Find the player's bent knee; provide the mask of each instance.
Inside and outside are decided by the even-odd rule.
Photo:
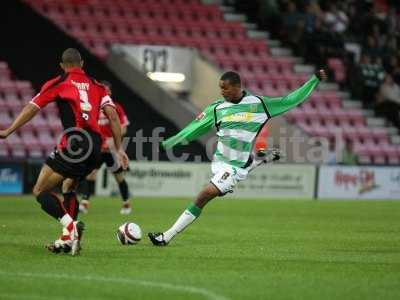
[[[33,188],[32,192],[35,197],[39,196],[43,191],[43,190],[40,186],[36,185],[33,187]]]
[[[41,192],[41,190],[35,186],[32,191],[33,194],[36,198]]]

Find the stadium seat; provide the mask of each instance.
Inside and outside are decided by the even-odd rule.
[[[9,153],[8,142],[7,144],[6,140],[1,139],[0,142],[0,157],[3,158],[7,158],[9,157]]]

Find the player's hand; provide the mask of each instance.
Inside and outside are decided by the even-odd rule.
[[[8,137],[9,135],[9,134],[8,130],[0,130],[0,139],[4,139]]]
[[[118,153],[119,158],[120,162],[121,165],[124,170],[127,170],[129,165],[129,159],[125,151],[124,150],[120,150]]]
[[[327,76],[325,70],[323,69],[318,70],[315,74],[318,78],[321,81],[325,81],[327,80]]]

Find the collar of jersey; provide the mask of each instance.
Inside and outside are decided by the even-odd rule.
[[[242,95],[241,98],[237,101],[239,102],[230,102],[233,104],[239,104],[243,99],[243,98],[247,96],[247,91],[245,90],[242,91]]]
[[[67,72],[68,73],[75,73],[84,74],[84,72],[82,68],[76,67],[72,67],[74,68],[70,68]]]

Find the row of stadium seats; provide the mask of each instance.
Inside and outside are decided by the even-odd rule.
[[[84,20],[76,18],[67,18],[63,16],[57,20],[62,28],[67,31],[86,31],[91,33],[91,35],[101,34],[109,36],[121,36],[126,37],[132,34],[154,34],[156,33],[162,36],[197,37],[201,38],[204,37],[210,38],[231,39],[246,38],[247,34],[245,29],[240,22],[230,22],[222,27],[215,28],[215,23],[202,23],[184,22],[180,21],[174,22],[164,21],[160,23],[154,23],[153,19],[138,21],[136,18],[135,21],[118,19],[117,23],[110,20],[106,22],[99,20]]]
[[[112,3],[112,5],[105,3],[93,5],[81,5],[83,4],[72,5],[66,1],[61,1],[57,3],[43,3],[40,7],[45,14],[53,15],[76,16],[83,18],[92,17],[103,18],[126,18],[149,17],[159,17],[169,19],[182,20],[207,20],[205,21],[221,20],[223,17],[221,12],[216,5],[207,5],[192,3],[177,4],[173,5],[162,3],[146,3],[146,1],[134,1],[122,3],[119,6],[118,3]]]
[[[61,123],[58,117],[58,111],[55,104],[49,104],[46,108],[42,109],[38,115],[14,134],[10,136],[5,140],[0,140],[0,157],[9,158],[9,157],[20,158],[24,158],[28,157],[35,158],[42,158],[48,155],[49,152],[53,150],[58,137],[62,131]],[[4,128],[8,127],[20,112],[24,106],[33,98],[34,91],[30,82],[17,80],[13,79],[12,72],[6,62],[0,62],[0,128]]]
[[[45,16],[66,32],[76,38],[96,55],[103,59],[107,56],[109,47],[114,43],[167,45],[190,47],[198,50],[221,68],[226,70],[230,69],[240,72],[245,86],[255,93],[271,96],[281,96],[297,87],[310,77],[310,75],[294,73],[294,61],[292,57],[270,57],[268,46],[265,40],[249,38],[243,24],[235,21],[225,21],[221,10],[215,5],[205,5],[197,1],[188,1],[176,0],[172,2],[163,0],[129,1],[125,0],[109,1],[90,0],[79,3],[68,1],[59,2],[52,0],[26,0],[32,7]],[[338,128],[344,127],[343,138],[352,145],[359,145],[353,150],[360,155],[362,162],[397,163],[395,158],[400,159],[400,152],[391,151],[397,146],[390,145],[387,129],[375,129],[366,127],[367,123],[362,111],[357,109],[347,110],[342,107],[342,100],[335,91],[316,91],[307,103],[286,115],[287,120],[297,124],[308,133],[314,136],[322,136],[331,139]],[[329,67],[335,71],[336,80],[343,80],[344,66],[340,61],[330,60]],[[386,151],[370,151],[372,146],[381,147]]]

